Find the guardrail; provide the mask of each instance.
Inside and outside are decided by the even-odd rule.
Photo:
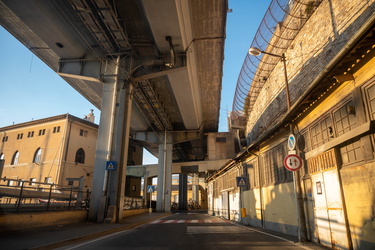
[[[60,185],[49,183],[29,181],[17,179],[0,178],[0,213],[27,211],[41,211],[60,210],[83,209],[88,209],[88,203],[90,196],[90,189],[84,190],[78,186]]]

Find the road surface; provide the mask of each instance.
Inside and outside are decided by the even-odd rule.
[[[177,213],[143,225],[131,230],[127,230],[109,235],[90,241],[60,248],[61,249],[102,249],[155,249],[159,250],[170,249],[186,250],[209,249],[272,249],[306,249],[280,237],[261,232],[250,228],[234,224],[226,220],[205,214],[193,213]]]

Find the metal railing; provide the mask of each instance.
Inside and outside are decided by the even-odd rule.
[[[42,211],[61,210],[84,209],[88,209],[88,205],[90,196],[90,190],[86,189],[86,190],[81,189],[77,186],[63,185],[59,185],[52,183],[36,182],[17,179],[0,178],[0,213],[27,211]]]

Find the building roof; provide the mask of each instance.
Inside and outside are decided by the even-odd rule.
[[[0,128],[0,132],[13,129],[36,125],[60,120],[67,119],[70,121],[76,121],[92,127],[98,129],[99,127],[98,125],[94,123],[87,120],[85,120],[69,114],[68,112],[67,114],[65,114],[49,117],[22,123],[12,125],[3,127]]]

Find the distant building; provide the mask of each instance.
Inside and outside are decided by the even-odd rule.
[[[36,182],[54,183],[61,185],[79,185],[71,180],[67,180],[67,178],[78,178],[84,175],[84,187],[91,187],[92,175],[93,175],[98,125],[93,123],[93,115],[91,111],[90,116],[91,121],[78,118],[69,114],[60,115],[4,127],[0,128],[0,159],[4,159],[4,164],[3,168],[0,172],[2,178],[10,179],[7,185],[11,186],[18,185],[18,182],[10,181],[15,179]]]

